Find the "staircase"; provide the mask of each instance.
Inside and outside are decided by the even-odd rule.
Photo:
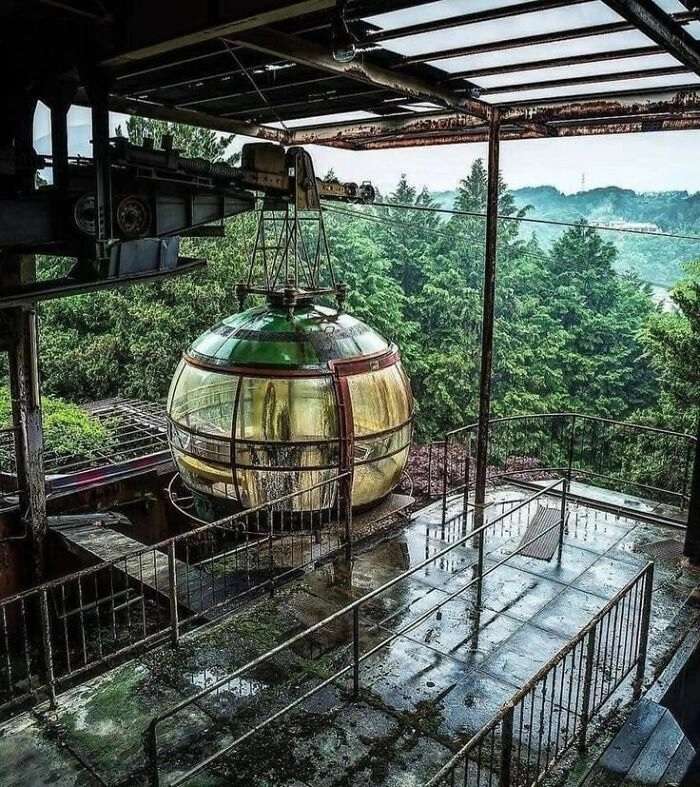
[[[686,774],[695,756],[695,749],[683,732],[670,710],[651,700],[643,699],[635,707],[622,728],[579,784],[579,787],[636,787],[681,785]]]

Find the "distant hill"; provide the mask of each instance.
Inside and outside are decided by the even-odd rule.
[[[527,217],[549,220],[572,222],[584,219],[591,223],[620,228],[629,228],[700,236],[700,192],[691,194],[685,191],[674,191],[642,193],[613,186],[566,194],[551,186],[537,186],[512,190],[518,208],[529,207]],[[619,252],[619,270],[636,272],[643,279],[662,286],[671,286],[682,274],[682,263],[700,258],[700,242],[611,231],[604,233],[605,237],[615,242]],[[523,237],[534,234],[546,248],[564,231],[556,226],[522,223]],[[452,208],[456,195],[456,191],[442,191],[431,195],[441,206]]]

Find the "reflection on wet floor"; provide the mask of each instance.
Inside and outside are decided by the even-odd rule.
[[[262,730],[198,777],[200,785],[420,785],[448,759],[451,752],[480,729],[519,688],[606,604],[648,561],[642,548],[652,540],[678,537],[678,532],[577,506],[570,513],[561,554],[548,561],[516,556],[483,578],[483,607],[476,608],[475,550],[465,543],[361,606],[359,622],[362,653],[421,618],[426,618],[361,663],[359,698],[352,698],[348,675],[322,689],[280,720]],[[145,782],[141,736],[151,716],[211,685],[254,658],[430,557],[463,536],[471,524],[459,521],[443,526],[439,503],[420,511],[398,532],[358,552],[351,563],[338,558],[199,635],[185,638],[176,651],[166,647],[142,656],[137,668],[127,665],[80,688],[60,706],[56,722],[67,745],[109,784]],[[351,661],[352,619],[347,615],[322,628],[271,660],[221,687],[164,725],[160,745],[162,775],[166,781],[278,711]],[[670,643],[694,620],[686,602],[698,579],[672,565],[657,566],[652,625],[652,663],[666,659]],[[489,529],[485,545],[487,570],[515,550],[529,521],[524,513]],[[522,490],[506,487],[498,492],[488,514],[492,520],[524,495]],[[90,720],[110,718],[108,737]]]

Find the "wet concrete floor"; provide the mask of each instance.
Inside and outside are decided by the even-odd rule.
[[[682,537],[679,531],[578,507],[572,508],[561,557],[547,561],[515,556],[484,579],[482,609],[476,609],[475,550],[464,544],[361,607],[360,640],[363,653],[456,592],[463,591],[409,632],[362,662],[359,696],[353,697],[348,674],[324,688],[186,782],[195,785],[247,785],[299,787],[358,785],[415,786],[422,784],[648,562],[644,547],[659,540]],[[358,552],[350,566],[341,560],[323,566],[217,624],[183,639],[176,650],[166,645],[60,696],[56,712],[35,711],[0,727],[0,785],[149,784],[143,737],[151,719],[275,646],[453,543],[463,533],[460,522],[442,528],[439,503],[419,511],[400,531]],[[352,662],[352,618],[346,615],[244,675],[199,699],[159,726],[157,751],[161,784],[166,784]],[[648,683],[659,671],[697,614],[689,599],[700,578],[672,562],[656,565]],[[528,523],[526,512],[492,528],[486,541],[486,568],[514,551]],[[503,487],[493,495],[492,518],[525,494],[521,489]],[[629,702],[629,688],[621,688],[620,702]]]

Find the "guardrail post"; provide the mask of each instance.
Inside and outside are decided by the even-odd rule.
[[[572,476],[573,460],[575,441],[576,425],[577,421],[575,413],[572,416],[569,440],[567,463],[567,476],[566,474],[567,487],[570,487]]]
[[[652,606],[652,599],[654,572],[654,564],[650,563],[646,573],[644,581],[644,590],[642,610],[642,617],[640,627],[640,641],[636,672],[633,684],[633,698],[635,701],[639,699],[641,695],[646,667],[649,634]]]
[[[578,749],[580,753],[584,753],[587,746],[587,731],[590,718],[591,696],[593,680],[593,665],[595,654],[595,640],[598,627],[596,623],[588,633],[586,649],[586,659],[582,697],[581,724],[581,729],[578,744]]]
[[[160,787],[159,772],[157,758],[157,729],[155,721],[151,721],[145,733],[145,738],[144,745],[146,762],[150,777],[150,783],[151,787]]]
[[[169,590],[170,621],[171,625],[171,639],[173,646],[177,646],[179,642],[179,623],[178,608],[177,585],[176,557],[175,554],[175,541],[171,539],[168,549],[168,568]]]
[[[443,480],[442,503],[442,524],[444,528],[446,522],[447,504],[448,482],[448,469],[447,465],[448,459],[448,443],[447,436],[445,436],[443,451]]]
[[[429,500],[432,495],[432,466],[433,448],[433,444],[431,441],[428,446],[428,475],[427,496]]]
[[[464,482],[463,503],[463,533],[466,533],[467,516],[468,502],[469,498],[471,447],[471,434],[470,431],[467,435],[467,439],[465,449]]]
[[[478,559],[477,570],[478,574],[478,578],[476,600],[477,609],[481,609],[482,603],[482,588],[483,580],[484,558],[484,533],[480,532],[477,537]]]
[[[273,523],[274,513],[270,510],[268,513],[268,547],[269,569],[269,591],[270,597],[274,596],[274,563],[273,540]]]
[[[510,787],[511,783],[511,765],[513,745],[514,707],[511,704],[502,720],[501,725],[501,745],[500,764],[499,787]]]
[[[341,481],[344,511],[345,547],[345,555],[348,562],[352,561],[353,551],[352,512],[352,480],[349,474]]]
[[[53,653],[51,637],[49,610],[47,589],[45,587],[40,594],[40,604],[42,628],[43,653],[47,684],[49,693],[50,706],[53,710],[56,706],[55,679],[53,661]]]
[[[359,676],[360,654],[359,623],[359,606],[355,606],[353,609],[353,696],[356,700],[359,694]]]
[[[564,541],[564,532],[567,513],[567,505],[568,501],[567,497],[568,487],[568,483],[566,479],[562,479],[562,490],[561,501],[559,537],[558,554],[559,560],[561,560]]]

